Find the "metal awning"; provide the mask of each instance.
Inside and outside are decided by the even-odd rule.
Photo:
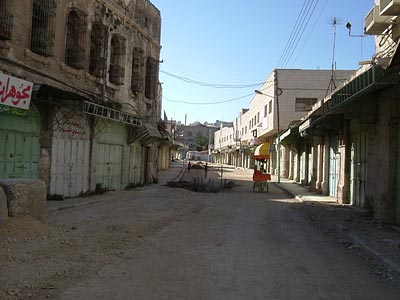
[[[360,98],[375,91],[395,83],[386,77],[387,71],[376,65],[370,66],[370,68],[344,83],[324,99],[319,107],[309,114],[308,118],[299,126],[299,132],[301,133],[319,122],[329,115],[337,113],[344,109],[347,105]]]
[[[157,128],[149,124],[143,124],[142,126],[136,127],[128,127],[128,145],[133,143],[139,141],[144,145],[148,145],[154,142],[165,140],[164,139]]]
[[[331,101],[330,110],[336,110],[368,93],[370,93],[383,87],[390,85],[390,82],[386,82],[383,78],[385,74],[384,70],[378,66],[373,66],[367,70],[356,77],[349,81],[341,87],[331,94]]]

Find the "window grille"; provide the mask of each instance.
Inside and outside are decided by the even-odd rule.
[[[133,53],[132,62],[132,69],[131,88],[132,92],[137,93],[142,91],[143,85],[142,64],[143,66],[143,51],[140,49],[134,49]]]
[[[86,14],[74,7],[69,13],[67,21],[67,31],[65,61],[66,64],[76,69],[84,69],[84,41],[86,30]]]
[[[32,17],[31,43],[30,47],[32,52],[42,55],[46,57],[52,55],[52,52],[54,44],[54,21],[56,13],[56,6],[55,1],[49,0],[33,0]]]
[[[113,35],[111,42],[111,52],[109,72],[109,81],[117,85],[124,85],[124,75],[125,71],[124,66],[124,61],[126,49],[125,44],[125,39],[118,35]]]
[[[13,16],[10,12],[10,6],[11,0],[0,0],[0,39],[3,40],[7,40],[11,39],[11,35],[13,24]]]
[[[89,66],[89,74],[99,77],[105,77],[106,59],[107,35],[107,27],[100,23],[95,22],[92,26],[91,37],[90,59]]]
[[[156,80],[157,66],[156,62],[157,61],[152,58],[148,58],[146,64],[146,68],[145,97],[149,99],[153,99],[155,98]]]

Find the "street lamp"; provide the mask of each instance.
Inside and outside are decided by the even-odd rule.
[[[280,159],[281,161],[280,154],[280,120],[279,115],[280,117],[279,108],[279,101],[278,96],[282,94],[282,90],[278,88],[276,89],[275,98],[276,103],[277,123],[277,169],[278,183],[280,183],[280,175],[281,177],[280,170]],[[261,95],[262,95],[273,98],[275,97],[268,95],[264,93],[259,90],[255,90],[255,93]],[[275,78],[276,82],[276,86],[277,84],[277,73]]]

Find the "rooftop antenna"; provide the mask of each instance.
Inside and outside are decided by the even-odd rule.
[[[338,18],[334,17],[329,23],[333,28],[333,49],[332,53],[331,72],[331,76],[327,90],[325,95],[326,97],[329,91],[331,92],[336,88],[335,75],[336,63],[335,59],[336,43],[336,37],[337,25],[341,24],[341,22]]]

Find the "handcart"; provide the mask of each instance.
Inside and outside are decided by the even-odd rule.
[[[264,188],[268,193],[268,183],[271,179],[271,174],[267,173],[266,169],[270,158],[270,143],[263,143],[256,148],[254,155],[255,164],[254,168],[253,179],[253,192],[257,190],[260,192],[264,192]]]

